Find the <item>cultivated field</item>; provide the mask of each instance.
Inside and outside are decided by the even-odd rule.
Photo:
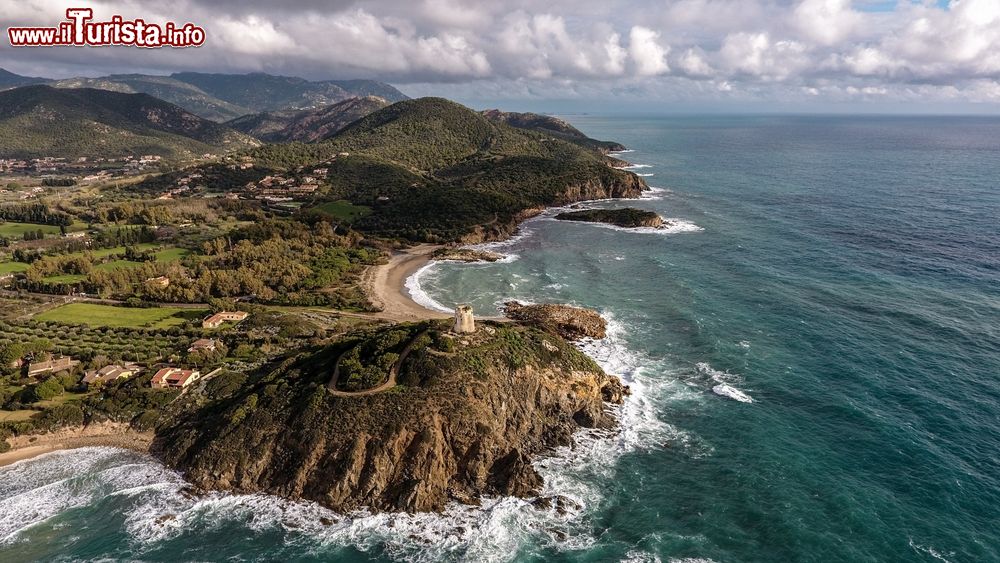
[[[71,325],[82,325],[124,328],[166,328],[180,325],[188,321],[199,319],[207,314],[207,309],[180,308],[172,307],[130,308],[90,303],[71,303],[48,310],[34,317],[39,321],[49,321]]]

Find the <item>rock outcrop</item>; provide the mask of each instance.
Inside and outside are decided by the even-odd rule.
[[[543,480],[531,465],[532,457],[551,448],[571,443],[573,432],[582,426],[611,426],[614,422],[605,412],[604,401],[620,401],[627,390],[616,377],[607,375],[591,360],[556,335],[535,328],[509,324],[487,324],[474,334],[447,336],[447,321],[430,324],[423,345],[412,350],[399,372],[399,386],[381,393],[354,397],[333,396],[323,384],[340,350],[335,346],[318,354],[286,363],[229,399],[206,404],[159,431],[155,451],[167,464],[183,471],[186,479],[200,488],[265,493],[312,500],[341,512],[361,508],[394,511],[440,511],[451,501],[474,503],[483,495],[536,496]]]
[[[630,199],[639,198],[648,186],[642,178],[633,173],[606,168],[587,181],[575,183],[565,186],[556,196],[551,206],[565,206],[584,201],[603,199]],[[546,207],[528,208],[516,214],[508,221],[497,221],[490,224],[477,226],[472,232],[460,238],[458,242],[462,244],[474,244],[508,239],[515,233],[520,223],[544,212]]]
[[[559,220],[589,222],[596,222],[610,224],[625,228],[662,228],[666,226],[663,219],[654,212],[631,208],[622,208],[620,209],[596,209],[566,212],[557,214],[555,218]]]
[[[514,301],[504,303],[504,312],[509,318],[543,328],[556,333],[562,337],[571,340],[586,338],[603,339],[606,334],[606,321],[595,311],[588,309],[558,304],[535,304],[527,305]]]
[[[504,254],[488,251],[468,248],[456,247],[449,247],[436,250],[430,257],[435,260],[451,260],[465,262],[495,262],[504,258]]]

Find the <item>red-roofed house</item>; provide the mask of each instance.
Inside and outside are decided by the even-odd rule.
[[[200,378],[200,372],[196,370],[187,370],[179,368],[163,368],[158,371],[154,375],[151,381],[152,388],[183,388],[187,386]]]

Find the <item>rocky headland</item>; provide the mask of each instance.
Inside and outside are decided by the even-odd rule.
[[[508,323],[481,323],[475,334],[449,334],[447,321],[430,321],[410,327],[409,334],[419,334],[398,371],[396,387],[375,394],[352,396],[331,393],[327,384],[344,347],[338,345],[289,361],[245,385],[242,391],[219,401],[204,402],[158,429],[153,451],[167,464],[183,471],[186,478],[197,487],[246,493],[260,492],[311,500],[341,512],[365,507],[388,511],[440,511],[451,501],[475,504],[480,497],[497,495],[536,496],[543,481],[530,462],[538,454],[572,442],[572,434],[581,427],[611,427],[615,422],[605,411],[605,402],[620,403],[628,391],[617,377],[606,374],[592,360],[555,333],[542,327]],[[362,337],[383,340],[396,325]]]

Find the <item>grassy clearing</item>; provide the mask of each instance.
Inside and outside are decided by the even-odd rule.
[[[17,410],[13,411],[5,410],[0,410],[0,422],[22,422],[30,419],[33,415],[38,414],[39,411],[33,410]]]
[[[39,401],[32,405],[43,408],[49,408],[71,402],[80,402],[85,397],[92,393],[88,392],[77,393],[66,391],[50,399]]]
[[[28,269],[29,265],[25,263],[17,262],[0,262],[0,275],[14,273],[18,273],[26,271]]]
[[[158,262],[174,262],[179,261],[188,255],[190,251],[183,248],[172,247],[156,252],[155,257]]]
[[[371,213],[371,208],[366,206],[356,205],[344,200],[328,202],[318,205],[314,209],[335,219],[345,221],[352,221],[365,216]]]
[[[83,256],[89,253],[95,258],[101,258],[124,253],[126,249],[123,245],[118,247],[98,249],[97,250],[71,253],[67,254],[67,256]],[[158,245],[154,243],[142,243],[135,245],[136,250],[144,251],[156,249]]]
[[[39,321],[52,321],[63,324],[76,325],[103,326],[121,328],[166,328],[179,325],[191,320],[199,319],[207,314],[207,310],[169,307],[147,308],[130,308],[90,303],[71,303],[43,312],[34,318]]]
[[[60,230],[58,226],[11,222],[0,223],[0,236],[9,237],[22,237],[27,232],[35,232],[40,230],[47,235],[56,235],[60,234]]]

